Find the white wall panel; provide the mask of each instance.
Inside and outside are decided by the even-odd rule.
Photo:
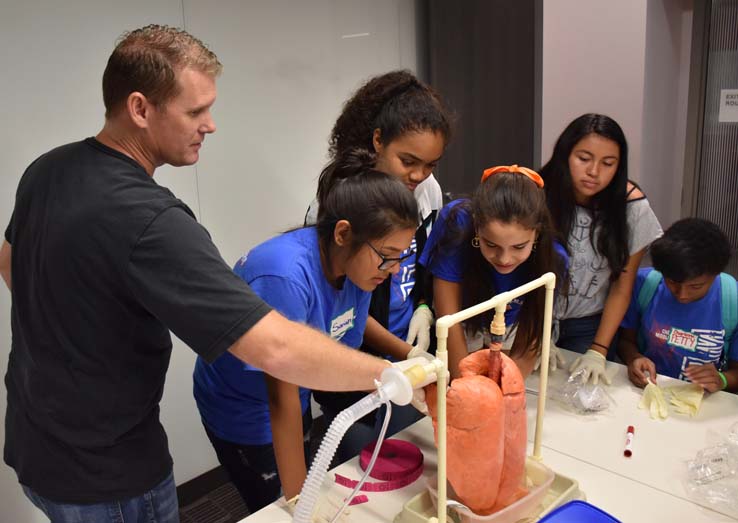
[[[97,134],[104,122],[100,80],[108,57],[120,33],[152,22],[182,26],[206,42],[218,55],[226,68],[218,83],[219,95],[215,110],[217,133],[207,138],[198,166],[183,168],[161,167],[155,178],[189,204],[208,229],[229,264],[253,245],[288,227],[299,224],[315,189],[316,178],[326,158],[327,137],[343,101],[366,77],[400,67],[416,68],[415,7],[414,0],[381,0],[371,3],[352,0],[183,2],[172,0],[119,2],[88,0],[59,1],[0,2],[0,68],[4,74],[0,87],[0,139],[4,152],[0,172],[0,225],[3,232],[11,213],[16,186],[25,166],[52,147]],[[162,405],[162,419],[169,436],[177,484],[188,480],[218,464],[202,429],[192,395],[192,371],[195,355],[176,338]],[[1,521],[39,522],[46,520],[23,496],[12,469],[0,464]],[[0,288],[0,372],[5,373],[10,345],[10,295]],[[0,416],[5,416],[5,386],[0,387]]]
[[[211,5],[200,2],[185,2],[187,26],[216,50],[224,65],[215,111],[218,132],[207,140],[197,169],[203,223],[209,228],[227,261],[232,263],[255,244],[287,228],[301,224],[308,204],[314,195],[317,177],[326,160],[327,139],[344,100],[369,76],[403,66],[414,68],[414,64],[401,63],[400,6],[412,6],[413,2],[337,0],[246,2],[232,0]],[[409,39],[403,27],[403,45],[414,45],[414,36]]]
[[[556,139],[570,121],[582,114],[592,112],[605,114],[615,119],[624,130],[630,147],[629,170],[630,177],[638,181],[641,150],[644,76],[647,2],[640,0],[591,0],[587,2],[576,0],[543,1],[542,143],[541,154],[544,163],[550,158]]]

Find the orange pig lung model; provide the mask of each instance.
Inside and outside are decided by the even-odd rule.
[[[485,349],[471,354],[460,362],[460,378],[453,380],[447,394],[447,472],[448,480],[456,494],[456,498],[478,515],[488,515],[505,507],[524,496],[527,492],[524,485],[527,433],[526,402],[524,380],[515,363],[500,351]],[[426,389],[426,399],[436,432],[437,442],[437,406],[435,385],[429,385]],[[489,377],[489,371],[500,368],[499,383]]]

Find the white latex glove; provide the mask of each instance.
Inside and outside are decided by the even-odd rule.
[[[413,394],[413,398],[411,401],[411,405],[421,413],[425,416],[429,416],[429,412],[425,398],[425,392],[423,388],[414,389]]]
[[[589,349],[585,354],[577,358],[569,368],[569,372],[572,374],[583,369],[583,379],[586,384],[591,377],[593,385],[598,385],[600,377],[604,383],[611,385],[611,380],[606,374],[605,369],[606,359],[604,355],[593,349]]]
[[[554,344],[551,343],[549,353],[549,370],[554,371],[560,368],[564,368],[566,361],[560,351],[561,349]],[[534,370],[538,370],[540,366],[541,362],[541,356],[539,356],[536,361],[534,366]]]
[[[319,496],[316,502],[311,519],[312,523],[329,523],[344,503],[344,501],[334,494],[328,493],[328,494]],[[299,499],[299,494],[287,501],[287,509],[290,515],[294,516],[296,506]],[[337,520],[338,522],[347,523],[350,512],[350,507],[346,507],[341,515]]]
[[[427,305],[420,305],[415,310],[409,323],[408,334],[406,338],[406,342],[414,346],[407,357],[409,358],[418,356],[422,352],[427,352],[430,345],[430,329],[434,322],[433,314]]]

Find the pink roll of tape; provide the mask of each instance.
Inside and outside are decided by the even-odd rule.
[[[411,484],[421,476],[423,471],[423,455],[419,448],[413,444],[402,440],[389,439],[385,440],[380,450],[374,467],[369,476],[382,481],[380,482],[367,482],[361,487],[361,491],[384,492],[395,490]],[[368,465],[376,443],[372,443],[362,450],[359,461],[361,467],[364,471]],[[358,481],[336,474],[335,481],[342,486],[353,488],[357,485]]]

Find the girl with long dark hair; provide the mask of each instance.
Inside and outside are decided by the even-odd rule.
[[[363,338],[372,290],[397,271],[416,230],[417,205],[410,192],[395,178],[373,169],[374,158],[362,151],[338,159],[326,183],[320,216],[316,225],[286,232],[255,247],[237,263],[234,269],[262,299],[289,319],[307,324],[354,348],[358,348]],[[226,353],[210,365],[198,357],[194,373],[194,395],[208,436],[218,457],[245,501],[251,513],[278,499],[281,490],[288,500],[298,494],[306,477],[307,435],[311,424],[310,391],[276,379]]]
[[[420,260],[433,276],[434,305],[438,316],[454,313],[516,287],[551,271],[558,275],[561,289],[566,263],[566,251],[557,241],[547,207],[542,179],[535,171],[514,165],[497,167],[486,170],[479,185],[470,199],[455,200],[443,208]],[[510,347],[510,354],[525,375],[529,374],[540,351],[541,337],[540,318],[545,297],[545,288],[540,288],[510,303],[505,317],[508,332],[518,328]],[[448,335],[449,369],[452,377],[458,376],[458,362],[468,354],[466,335],[488,332],[493,310],[450,328]]]
[[[556,227],[566,242],[571,259],[569,270],[570,285],[565,310],[561,315],[558,346],[584,354],[569,368],[572,373],[581,369],[596,383],[601,378],[609,384],[605,371],[605,361],[618,328],[629,304],[638,266],[648,245],[662,234],[661,227],[645,196],[636,184],[628,180],[628,148],[625,136],[617,122],[605,115],[585,114],[572,121],[558,138],[551,158],[541,170],[550,211]]]

